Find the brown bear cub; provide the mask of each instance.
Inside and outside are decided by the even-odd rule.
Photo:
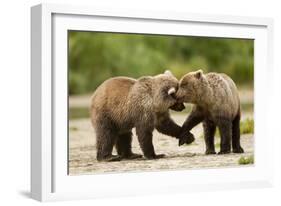
[[[203,122],[204,135],[206,147],[206,154],[215,154],[214,137],[217,125],[221,138],[219,154],[223,154],[230,153],[231,149],[231,139],[232,141],[232,149],[234,153],[242,153],[244,152],[240,144],[240,102],[237,88],[232,79],[225,74],[219,73],[209,73],[205,74],[200,70],[195,72],[191,72],[182,77],[179,84],[179,88],[175,96],[181,101],[194,104],[192,111],[182,126],[182,134],[191,130],[195,126],[201,122]],[[185,144],[185,137],[183,136],[179,141],[179,145]]]
[[[155,127],[161,133],[178,138],[181,133],[181,127],[174,123],[169,114],[169,108],[180,111],[184,109],[183,103],[178,103],[174,95],[178,88],[178,80],[168,71],[162,74],[152,77],[143,77],[139,79],[135,79],[124,77],[116,77],[107,80],[97,88],[93,95],[91,105],[91,114],[92,124],[96,133],[97,161],[118,161],[122,159],[132,159],[141,157],[141,155],[133,153],[131,149],[132,135],[132,128],[136,128],[136,132],[140,146],[146,159],[151,159],[160,158],[165,155],[156,155],[154,150],[152,138],[152,133]],[[188,133],[189,137],[185,137],[186,143],[191,143],[194,139],[193,135]],[[112,151],[115,144],[118,155],[112,155]]]

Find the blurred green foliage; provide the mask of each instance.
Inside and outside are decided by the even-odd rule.
[[[167,69],[171,70],[177,78],[178,78],[190,71],[202,69],[206,72],[214,71],[219,72],[223,72],[231,76],[236,83],[253,84],[254,62],[253,58],[254,46],[254,40],[200,37],[175,36],[153,35],[130,34],[91,32],[69,31],[69,54],[68,58],[69,74],[69,94],[79,94],[92,92],[105,80],[114,76],[128,76],[136,78],[146,75],[153,75],[161,73]]]
[[[252,155],[248,156],[243,156],[239,158],[238,163],[240,165],[254,164],[254,156]]]
[[[245,119],[245,120],[240,122],[240,133],[243,134],[254,133],[254,120],[249,118]]]

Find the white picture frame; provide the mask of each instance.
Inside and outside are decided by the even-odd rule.
[[[91,198],[146,194],[171,193],[194,191],[207,191],[217,189],[233,189],[253,187],[268,187],[273,185],[273,142],[274,134],[269,128],[269,120],[274,111],[270,109],[272,94],[267,91],[272,91],[273,83],[269,77],[273,74],[272,58],[273,20],[268,18],[209,15],[182,13],[163,13],[147,11],[132,11],[108,8],[96,8],[49,4],[41,4],[31,8],[31,81],[31,107],[32,111],[31,118],[31,197],[37,200],[44,201]],[[67,132],[67,78],[66,74],[67,68],[67,33],[69,29],[97,31],[166,34],[244,38],[255,38],[255,114],[255,163],[254,167],[218,169],[209,169],[153,172],[87,175],[81,176],[67,176],[67,142],[65,136]]]

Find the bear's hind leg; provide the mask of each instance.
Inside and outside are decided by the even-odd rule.
[[[204,132],[204,136],[206,147],[205,155],[212,154],[216,154],[214,144],[214,138],[216,126],[212,121],[208,120],[204,120],[203,123]]]
[[[228,119],[222,118],[220,118],[217,120],[217,124],[220,132],[221,139],[220,148],[220,152],[217,154],[226,154],[230,153],[231,149],[231,144],[230,144],[232,133],[232,121]]]
[[[132,137],[132,133],[131,131],[126,133],[120,134],[118,135],[116,143],[116,149],[119,156],[123,159],[132,159],[141,158],[142,156],[143,155],[133,153],[131,149]]]
[[[240,144],[240,114],[238,114],[235,118],[232,123],[232,147],[233,153],[243,153],[244,151]]]
[[[118,133],[113,130],[109,128],[104,128],[100,127],[102,128],[96,128],[96,138],[97,156],[97,160],[100,161],[120,161],[121,159],[121,157],[117,155],[112,155],[112,153],[113,147],[116,141],[117,134]]]

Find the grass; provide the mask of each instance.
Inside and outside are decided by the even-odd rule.
[[[252,155],[248,156],[243,156],[239,158],[238,163],[240,165],[254,164],[254,156]]]
[[[220,136],[220,133],[218,127],[216,127],[215,136],[217,138],[221,137]]]
[[[242,103],[241,106],[242,111],[253,112],[253,109],[254,107],[252,102],[248,102],[250,103]]]
[[[240,122],[240,133],[243,134],[254,133],[254,120],[249,118],[245,119],[245,120]]]
[[[215,143],[215,148],[220,148],[220,142],[216,142],[218,143]]]

